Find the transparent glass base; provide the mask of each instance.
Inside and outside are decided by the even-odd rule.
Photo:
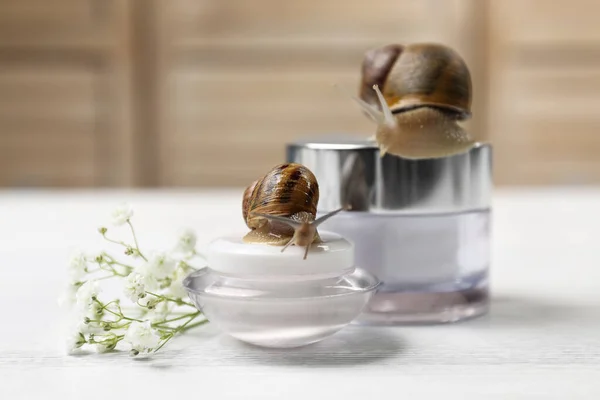
[[[484,314],[488,309],[489,232],[490,213],[488,209],[470,212],[414,215],[398,213],[379,214],[358,212],[342,213],[323,224],[323,229],[335,232],[351,240],[355,245],[356,264],[377,276],[382,281],[382,285],[356,322],[364,324],[413,324],[454,322]]]
[[[371,298],[379,284],[378,280],[371,274],[363,270],[354,268],[335,277],[301,276],[262,276],[255,278],[239,277],[221,274],[209,268],[204,268],[189,275],[183,283],[191,299],[210,321],[232,337],[258,346],[280,348],[289,348],[303,346],[325,339],[349,324],[359,315]]]
[[[449,291],[438,291],[440,288],[432,288],[428,291],[396,291],[382,290],[375,295],[355,323],[369,325],[431,324],[451,323],[480,316],[488,311],[489,303],[488,281],[486,276],[476,278],[472,286]]]

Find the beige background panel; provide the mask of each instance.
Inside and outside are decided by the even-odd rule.
[[[600,4],[590,0],[497,0],[322,1],[284,2],[273,0],[202,0],[55,0],[0,1],[0,154],[7,155],[2,162],[1,185],[54,186],[228,186],[245,184],[284,158],[284,146],[287,141],[320,133],[343,132],[358,135],[369,135],[375,127],[345,95],[332,87],[335,83],[352,93],[356,91],[363,54],[369,48],[395,42],[438,41],[456,48],[470,66],[474,87],[473,119],[465,125],[478,140],[491,140],[495,147],[495,180],[498,185],[600,184],[599,140],[600,122],[600,25],[596,20]],[[77,152],[57,143],[71,142]],[[41,158],[40,149],[49,150]]]
[[[134,184],[134,171],[132,149],[135,134],[131,101],[131,45],[130,41],[131,17],[130,1],[111,1],[89,0],[84,1],[62,0],[54,1],[24,0],[20,1],[0,1],[0,186],[64,187],[118,186]]]
[[[600,107],[600,27],[594,16],[600,6],[597,2],[582,0],[551,2],[529,0],[517,1],[490,2],[490,124],[490,136],[496,148],[496,180],[500,184],[600,184],[600,116],[597,111]]]

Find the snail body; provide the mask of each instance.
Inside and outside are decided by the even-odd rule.
[[[442,110],[426,107],[412,109],[404,113],[394,114],[390,123],[384,121],[378,124],[375,136],[375,140],[379,145],[381,157],[387,153],[410,159],[435,158],[443,157],[463,152],[471,148],[475,143],[463,128],[457,124],[456,120],[449,118]]]
[[[366,53],[362,66],[362,79],[357,100],[363,109],[378,125],[374,139],[378,143],[382,156],[388,153],[407,158],[431,158],[442,157],[466,151],[476,143],[458,123],[471,117],[471,80],[470,73],[465,63],[457,53],[448,47],[436,44],[413,44],[408,46],[390,45],[375,49]]]
[[[318,225],[341,210],[334,211],[316,220],[319,191],[318,183],[313,173],[303,165],[294,163],[284,163],[276,166],[265,175],[248,186],[244,192],[242,204],[242,213],[247,226],[252,230],[242,238],[245,243],[259,243],[284,246],[282,251],[292,244],[306,247],[304,258],[306,258],[310,245],[321,241],[317,229]]]

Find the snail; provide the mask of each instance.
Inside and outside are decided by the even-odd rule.
[[[471,79],[469,70],[462,58],[453,50],[445,46],[437,44],[411,44],[406,46],[398,45],[389,45],[371,50],[366,53],[362,65],[362,79],[359,91],[359,97],[353,97],[367,114],[379,125],[374,138],[380,149],[381,157],[387,153],[411,159],[443,157],[465,151],[476,144],[458,123],[471,117]]]
[[[284,163],[276,166],[261,178],[255,181],[245,189],[242,204],[242,213],[247,226],[252,229],[242,240],[247,243],[259,243],[282,246],[282,252],[292,244],[305,247],[304,260],[307,257],[311,244],[322,242],[316,228],[322,223],[345,208],[338,209],[316,219],[316,214],[319,195],[318,183],[313,173],[305,166],[295,163]]]

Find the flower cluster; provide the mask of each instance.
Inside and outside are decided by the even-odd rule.
[[[168,252],[153,252],[147,254],[140,249],[132,222],[133,210],[131,206],[124,204],[116,208],[111,216],[113,225],[117,227],[127,225],[131,233],[133,244],[117,240],[108,236],[108,228],[102,227],[98,230],[102,237],[109,242],[122,247],[128,261],[124,261],[104,251],[93,255],[87,255],[78,251],[71,256],[68,268],[70,283],[61,301],[74,307],[76,322],[67,339],[68,349],[71,353],[87,345],[93,346],[99,354],[111,351],[126,343],[132,356],[157,351],[176,335],[207,322],[193,304],[184,300],[187,296],[182,284],[183,278],[196,269],[189,264],[201,256],[195,249],[197,239],[194,231],[186,230],[181,233],[173,250]],[[107,280],[117,280],[122,286],[122,293],[125,299],[115,298],[108,301],[103,299],[101,283]]]

